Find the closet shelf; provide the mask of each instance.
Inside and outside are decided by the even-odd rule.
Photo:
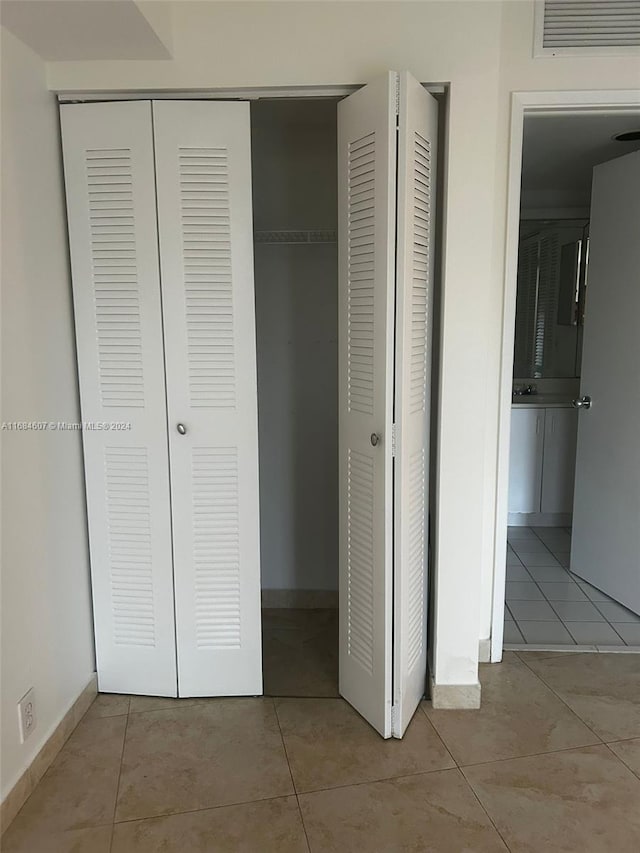
[[[319,230],[291,230],[257,231],[254,232],[255,243],[295,244],[316,243],[337,243],[337,232],[334,230]]]

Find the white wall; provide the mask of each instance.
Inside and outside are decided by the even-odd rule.
[[[510,136],[511,93],[517,91],[606,90],[640,88],[640,63],[637,56],[565,57],[534,59],[532,55],[534,0],[503,0],[501,21],[499,91],[498,102],[499,110],[495,131],[495,171],[493,189],[495,204],[494,238],[499,250],[496,272],[487,295],[487,323],[485,330],[489,343],[487,369],[492,381],[488,389],[488,405],[486,413],[486,445],[487,474],[484,504],[486,513],[485,533],[491,543],[491,548],[484,547],[482,560],[481,637],[489,637],[493,587],[493,558],[497,473],[497,440],[498,436],[500,351],[502,346],[502,319],[504,288],[504,262],[508,163]],[[510,394],[506,404],[510,408]]]
[[[49,65],[49,86],[62,90],[156,89],[360,83],[387,69],[409,69],[422,81],[450,83],[443,267],[441,380],[437,490],[434,667],[438,684],[469,684],[477,681],[478,638],[489,636],[493,573],[506,198],[510,92],[517,89],[628,88],[640,85],[637,59],[613,57],[532,59],[533,0],[448,0],[444,2],[330,3],[174,3],[173,61],[60,63]]]
[[[0,435],[2,442],[2,659],[1,793],[5,796],[86,685],[94,669],[86,527],[80,433],[76,432],[3,431]],[[55,99],[46,89],[44,65],[24,44],[2,29],[2,421],[79,421],[79,417],[57,110]],[[17,702],[31,686],[35,691],[37,727],[24,745],[19,744]]]
[[[336,590],[338,578],[337,333],[337,244],[290,245],[258,242],[255,247],[255,269],[261,500],[261,550],[263,588]],[[284,230],[337,229],[337,103],[330,101],[259,101],[251,104],[254,225],[257,231]]]

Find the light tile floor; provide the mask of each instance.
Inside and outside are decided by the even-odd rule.
[[[502,664],[481,665],[482,707],[479,711],[435,711],[428,701],[422,704],[402,741],[384,741],[340,698],[271,698],[176,700],[100,695],[2,839],[2,853],[319,853],[539,853],[543,851],[636,853],[640,848],[640,656],[507,652]]]
[[[509,527],[508,534],[505,623],[504,640],[505,648],[515,650],[529,646],[558,648],[569,647],[592,651],[610,650],[614,647],[640,650],[640,616],[633,613],[569,571],[571,536],[570,528],[551,528]]]

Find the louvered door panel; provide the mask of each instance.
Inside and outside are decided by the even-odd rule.
[[[427,660],[427,646],[428,470],[431,382],[434,198],[436,171],[437,103],[414,78],[404,72],[400,77],[398,157],[398,226],[397,235],[395,401],[397,440],[394,488],[395,547],[394,552],[394,624],[393,735],[402,736],[425,691]]]
[[[235,406],[235,366],[231,264],[231,243],[228,158],[226,148],[206,148],[180,147],[178,154],[178,166],[180,182],[180,205],[182,224],[182,253],[184,268],[185,309],[187,329],[189,399],[192,408],[219,408],[233,410]]]
[[[391,432],[392,428],[395,199],[396,144],[395,113],[396,74],[388,74],[340,102],[338,112],[339,237],[339,356],[340,692],[385,738],[391,735],[391,712],[392,480]],[[372,444],[372,435],[380,438]]]
[[[371,455],[349,450],[347,473],[349,486],[347,500],[347,539],[348,559],[347,598],[347,654],[369,674],[373,676],[374,662],[374,578],[371,570],[374,560],[374,511],[373,501],[374,479],[374,462]]]
[[[375,134],[371,133],[350,143],[348,147],[348,213],[350,227],[348,237],[348,302],[347,347],[348,369],[347,389],[349,411],[372,416],[374,400],[374,330],[375,307],[374,303],[375,239]]]
[[[61,112],[82,418],[100,428],[85,427],[83,435],[98,679],[100,691],[176,696],[176,676],[164,362],[157,243],[154,166],[150,102],[63,105]]]
[[[179,695],[238,695],[262,693],[258,485],[257,396],[253,271],[249,108],[247,103],[167,102],[153,103],[158,187],[158,209],[166,356],[171,471]],[[177,431],[177,424],[184,424],[184,435]]]

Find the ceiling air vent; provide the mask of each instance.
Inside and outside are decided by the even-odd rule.
[[[640,0],[536,0],[535,41],[534,56],[613,54],[640,54]]]

